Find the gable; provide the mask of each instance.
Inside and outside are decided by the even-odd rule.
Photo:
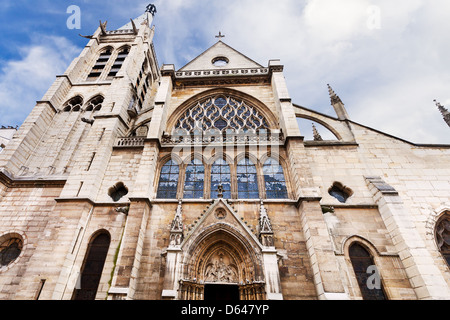
[[[262,249],[261,243],[249,227],[239,218],[234,210],[227,202],[222,199],[216,199],[200,217],[191,230],[189,230],[181,246],[182,248],[186,247],[190,247],[197,237],[204,233],[207,230],[217,230],[224,229],[233,230],[245,238],[256,248]]]
[[[227,68],[225,69],[234,69],[257,68],[262,68],[263,66],[257,63],[221,41],[219,41],[197,57],[179,70],[180,71],[210,70]],[[223,66],[215,66],[213,63],[214,60],[221,57],[226,58],[227,64]]]

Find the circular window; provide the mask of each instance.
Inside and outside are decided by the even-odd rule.
[[[4,267],[9,265],[11,263],[18,258],[22,251],[23,244],[21,240],[17,238],[11,238],[0,243],[0,267]]]
[[[229,62],[229,60],[225,57],[217,57],[212,60],[212,64],[217,67],[221,67],[226,66]]]

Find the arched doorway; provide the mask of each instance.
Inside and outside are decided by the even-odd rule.
[[[203,232],[191,245],[186,258],[186,262],[179,290],[179,300],[265,300],[265,287],[261,256],[258,251],[243,235],[238,233],[230,225],[218,223]]]

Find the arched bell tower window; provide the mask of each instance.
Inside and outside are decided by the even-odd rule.
[[[75,112],[80,111],[83,104],[83,98],[79,96],[75,96],[66,103],[63,109],[64,112],[69,112],[73,111]]]
[[[379,287],[374,286],[369,277],[378,276],[371,272],[376,269],[373,258],[369,252],[361,245],[355,242],[349,248],[349,255],[357,280],[362,296],[364,300],[387,300],[381,283],[381,279],[378,279]]]
[[[98,79],[101,75],[105,68],[112,54],[112,48],[107,48],[101,52],[99,57],[91,71],[91,72],[88,76],[88,81],[94,81]]]
[[[189,199],[199,199],[203,198],[204,189],[204,185],[205,169],[203,164],[199,159],[194,159],[186,168],[185,174],[184,191],[184,198]]]
[[[179,176],[180,171],[179,166],[177,162],[173,160],[169,160],[162,168],[161,170],[158,189],[157,198],[164,199],[177,199],[177,192]]]
[[[438,222],[435,233],[437,245],[440,252],[450,268],[450,213],[446,212]]]
[[[120,50],[112,67],[111,68],[110,72],[108,74],[108,79],[111,79],[117,75],[117,74],[120,70],[125,60],[129,53],[129,47],[125,47]]]
[[[264,163],[263,170],[264,178],[265,182],[266,198],[269,199],[284,199],[288,198],[286,182],[283,169],[279,162],[272,158],[270,158]]]
[[[237,172],[238,194],[239,199],[256,199],[260,198],[259,195],[259,191],[257,177],[257,172],[256,167],[249,158],[243,158],[237,165]]]
[[[104,97],[99,95],[91,99],[87,104],[85,111],[97,111],[101,110],[104,99]]]
[[[219,159],[214,162],[211,168],[211,198],[214,199],[218,198],[218,193],[219,185],[221,185],[223,189],[223,198],[227,199],[231,199],[231,174],[230,167],[227,162],[223,159]]]

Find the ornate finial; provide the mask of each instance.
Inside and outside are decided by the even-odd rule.
[[[260,210],[259,225],[259,236],[260,240],[264,247],[265,246],[270,247],[274,246],[273,235],[273,231],[269,216],[268,216],[266,208],[264,206],[263,200],[261,200]]]
[[[144,12],[149,12],[149,13],[153,15],[151,16],[155,16],[155,14],[157,13],[156,6],[154,4],[150,4],[146,7],[146,11]]]
[[[215,36],[215,37],[219,39],[220,42],[222,40],[220,39],[225,37],[225,35],[222,35],[221,31],[219,31],[219,35]]]
[[[445,122],[450,126],[450,112],[436,100],[434,100],[435,103],[441,113],[443,117]]]
[[[342,100],[340,98],[334,91],[329,84],[327,84],[330,97],[331,101],[332,104],[341,103],[342,103]]]
[[[323,141],[323,140],[320,134],[314,124],[315,123],[312,123],[313,133],[314,141]]]
[[[183,232],[183,228],[182,207],[182,200],[179,200],[179,202],[174,219],[172,222],[170,234],[170,246],[179,246],[183,240],[184,239]]]

